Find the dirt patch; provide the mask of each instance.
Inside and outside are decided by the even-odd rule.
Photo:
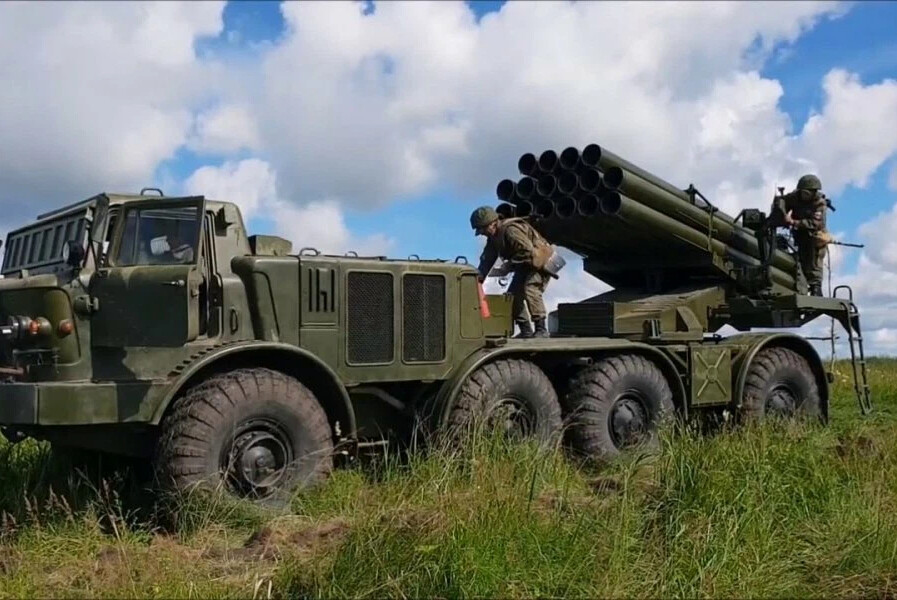
[[[312,552],[323,546],[328,545],[343,538],[349,531],[349,525],[342,519],[336,519],[325,523],[293,531],[287,530],[274,526],[267,526],[255,534],[246,542],[244,550],[262,560],[269,560],[278,558],[285,552],[290,554]]]
[[[614,495],[622,491],[624,487],[623,483],[616,477],[604,476],[600,477],[597,477],[589,481],[589,486],[594,493],[600,496],[605,496]]]
[[[861,456],[868,457],[872,456],[881,457],[883,453],[874,440],[864,435],[860,435],[856,437],[846,438],[840,435],[836,445],[835,450],[839,457],[844,458],[851,456]]]
[[[535,510],[549,515],[556,514],[568,515],[570,516],[578,514],[596,504],[596,497],[589,495],[572,495],[568,494],[564,495],[555,491],[543,493],[536,498],[534,504]]]
[[[211,547],[205,550],[201,556],[207,559],[270,561],[280,560],[283,556],[314,552],[337,542],[345,537],[349,530],[347,522],[341,519],[335,519],[321,524],[297,526],[291,521],[283,521],[267,525],[253,534],[240,548],[229,548]]]
[[[385,528],[390,528],[396,530],[417,532],[426,531],[430,532],[441,528],[445,522],[445,515],[434,509],[406,509],[408,510],[392,511],[383,515],[380,520],[381,526]]]

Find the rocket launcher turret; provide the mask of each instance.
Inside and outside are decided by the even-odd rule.
[[[780,249],[765,250],[760,227],[749,227],[714,207],[692,185],[684,191],[595,144],[590,144],[581,150],[572,146],[560,152],[546,150],[538,156],[528,152],[518,160],[519,180],[504,179],[497,187],[498,213],[504,217],[527,217],[550,242],[582,255],[586,271],[617,288],[660,292],[690,285],[732,284],[732,289],[748,294],[764,291],[776,293],[798,292],[798,267],[792,255]]]

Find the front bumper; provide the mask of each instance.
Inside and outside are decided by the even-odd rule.
[[[38,397],[37,386],[33,384],[5,384],[0,387],[0,424],[36,424],[38,417]]]
[[[156,407],[161,402],[167,387],[165,382],[138,381],[125,383],[68,382],[12,383],[0,384],[0,425],[80,425],[151,421]]]

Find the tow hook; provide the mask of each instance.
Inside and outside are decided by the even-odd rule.
[[[99,300],[98,298],[85,295],[74,297],[73,303],[73,307],[76,312],[83,315],[88,316],[98,311],[99,309]]]

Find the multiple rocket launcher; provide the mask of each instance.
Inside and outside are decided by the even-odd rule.
[[[761,239],[756,232],[714,207],[691,185],[687,191],[680,189],[595,144],[589,144],[582,150],[571,146],[559,154],[547,149],[538,158],[530,152],[521,156],[517,165],[522,178],[517,181],[505,179],[498,184],[496,192],[502,203],[496,209],[502,217],[529,217],[537,229],[551,242],[584,256],[584,270],[615,287],[642,288],[646,286],[646,276],[654,277],[653,285],[664,290],[674,289],[688,282],[729,280],[738,283],[742,269],[761,269]],[[792,255],[776,247],[769,258],[769,277],[774,286],[785,292],[797,292],[798,268]]]

